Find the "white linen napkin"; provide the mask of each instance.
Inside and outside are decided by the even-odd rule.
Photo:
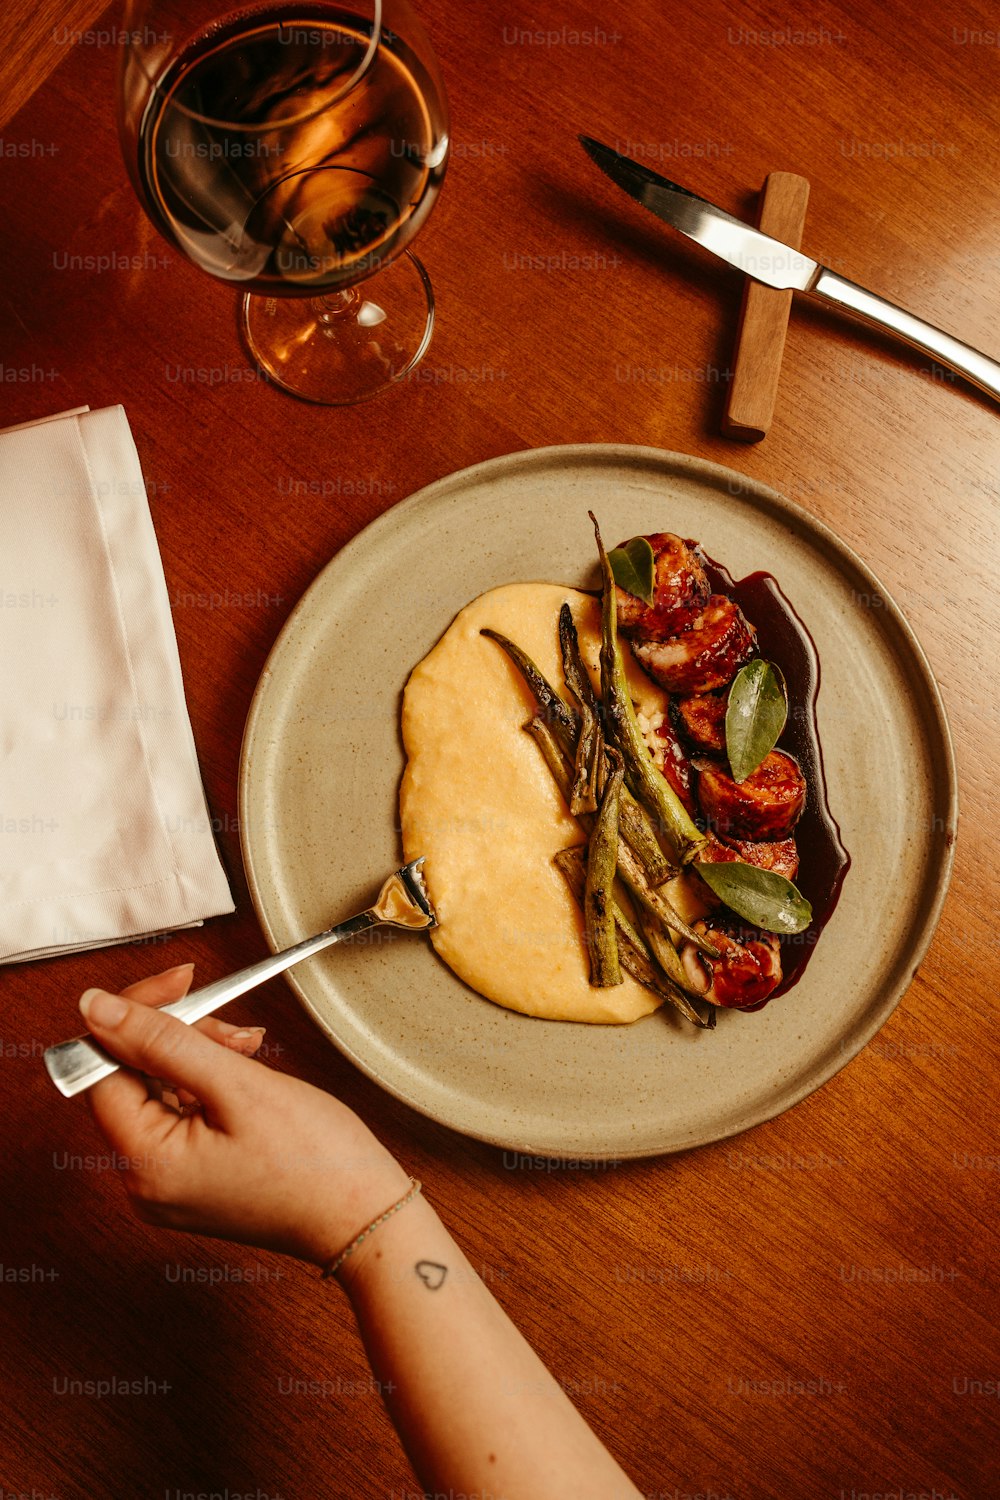
[[[123,407],[71,413],[0,432],[0,964],[83,950],[197,925],[235,908],[213,836],[187,710],[168,596],[139,461]]]

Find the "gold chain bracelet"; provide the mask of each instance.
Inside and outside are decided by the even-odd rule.
[[[369,1223],[340,1253],[321,1273],[321,1280],[334,1276],[342,1264],[360,1245],[375,1230],[390,1217],[412,1200],[421,1191],[422,1183],[410,1176],[410,1188],[400,1199],[384,1212]]]

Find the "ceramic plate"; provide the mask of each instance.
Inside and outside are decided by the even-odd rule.
[[[768,488],[715,464],[653,449],[616,446],[566,446],[511,455],[450,476],[392,508],[340,551],[309,588],[284,627],[262,674],[245,729],[240,775],[240,828],[249,885],[268,943],[279,949],[369,905],[385,875],[402,862],[397,799],[404,759],[399,730],[401,693],[409,673],[470,598],[502,582],[544,579],[592,589],[598,586],[589,507],[612,539],[665,529],[696,538],[738,578],[759,569],[773,573],[816,642],[823,672],[817,710],[831,807],[853,861],[842,896],[802,979],[790,992],[756,1014],[722,1013],[715,1032],[696,1032],[660,1012],[626,1028],[542,1021],[502,1009],[472,992],[437,958],[427,938],[396,934],[323,954],[288,973],[288,980],[319,1027],[362,1071],[411,1107],[461,1132],[520,1152],[564,1158],[620,1158],[678,1151],[735,1134],[790,1108],[842,1068],[881,1027],[908,986],[933,934],[948,882],[957,809],[953,750],[941,699],[925,657],[898,609],[864,564],[819,521]]]

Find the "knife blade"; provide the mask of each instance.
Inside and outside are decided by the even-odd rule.
[[[637,202],[678,231],[756,281],[775,288],[800,292],[848,313],[895,336],[960,375],[995,399],[1000,401],[1000,363],[887,300],[850,281],[825,266],[716,207],[712,203],[599,142],[581,134],[580,143],[598,167]]]

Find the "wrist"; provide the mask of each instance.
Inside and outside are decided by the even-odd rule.
[[[358,1118],[354,1116],[350,1145],[340,1157],[335,1168],[324,1180],[321,1190],[313,1194],[303,1232],[303,1258],[321,1267],[327,1267],[362,1230],[409,1189],[411,1179],[391,1153]]]
[[[415,1264],[426,1256],[440,1254],[442,1237],[455,1249],[432,1205],[421,1191],[416,1193],[396,1212],[391,1214],[356,1246],[338,1269],[335,1276],[356,1310],[366,1301],[384,1294],[388,1286],[397,1287],[413,1274]]]
[[[420,1180],[409,1177],[406,1191],[364,1226],[326,1267],[322,1274],[324,1279],[338,1275],[350,1257],[361,1252],[366,1242],[384,1223],[407,1207],[412,1200],[421,1192],[422,1186]],[[376,1259],[380,1253],[376,1251]]]

